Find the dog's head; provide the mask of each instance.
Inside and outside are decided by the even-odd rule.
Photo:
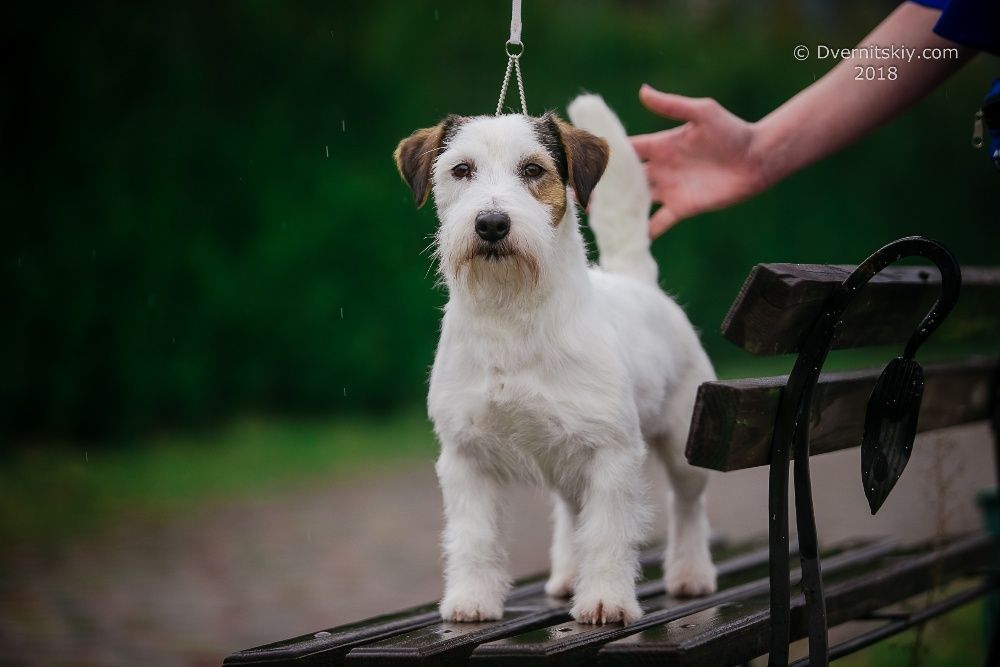
[[[517,115],[464,117],[450,116],[434,127],[418,130],[398,145],[394,156],[401,175],[411,189],[417,206],[422,206],[433,189],[440,224],[435,239],[442,275],[452,288],[459,285],[499,292],[522,290],[536,284],[553,253],[557,252],[560,227],[567,217],[574,224],[566,187],[574,190],[578,202],[585,207],[608,162],[609,150],[607,142],[548,113],[540,118]]]

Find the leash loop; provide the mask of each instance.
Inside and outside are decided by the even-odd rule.
[[[519,60],[524,51],[524,45],[521,41],[521,0],[512,0],[512,14],[509,39],[505,44],[505,50],[508,60],[504,77],[502,81],[500,95],[495,114],[497,116],[501,115],[507,95],[512,71],[516,78],[521,110],[524,115],[528,115],[522,75]]]

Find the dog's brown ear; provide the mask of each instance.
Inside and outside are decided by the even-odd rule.
[[[437,151],[440,147],[443,133],[441,124],[433,127],[420,129],[399,143],[394,153],[394,158],[400,174],[411,190],[417,207],[421,207],[426,201],[430,191],[431,171]]]
[[[567,176],[579,202],[584,209],[588,205],[590,196],[605,170],[609,159],[610,149],[607,142],[585,130],[572,126],[557,117],[553,117],[560,134],[560,138],[566,157]]]
[[[449,115],[436,126],[420,129],[399,143],[394,153],[394,157],[400,174],[412,191],[415,203],[419,208],[425,203],[430,193],[431,185],[431,174],[435,158],[442,148],[445,138],[461,120],[459,116]]]

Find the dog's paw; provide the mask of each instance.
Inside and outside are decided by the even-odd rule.
[[[696,558],[694,559],[679,559],[670,561],[667,567],[665,577],[665,586],[668,593],[672,596],[682,598],[708,595],[717,591],[717,571],[709,558]]]
[[[643,613],[632,590],[627,593],[577,596],[570,613],[578,623],[601,625],[617,623],[629,624],[641,618]]]
[[[446,595],[440,604],[439,609],[442,620],[456,622],[478,622],[498,620],[502,618],[504,610],[503,599],[492,599],[488,596],[480,596],[465,594]]]
[[[547,582],[544,589],[547,595],[556,598],[569,598],[573,595],[574,587],[574,577],[570,575],[553,574]]]

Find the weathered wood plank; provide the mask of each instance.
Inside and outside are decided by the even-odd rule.
[[[689,462],[700,467],[726,471],[765,465],[769,462],[772,432],[782,389],[788,376],[764,378],[708,382],[699,387],[686,453]],[[951,426],[985,420],[989,417],[990,397],[998,370],[998,359],[994,357],[977,357],[958,362],[928,365],[925,369],[925,388],[917,431],[928,431]],[[818,454],[861,445],[867,401],[882,369],[865,370],[822,374],[815,391],[811,419],[811,454]]]
[[[679,600],[668,596],[659,596],[643,601],[644,617],[627,626],[617,625],[603,626],[585,625],[569,621],[483,644],[472,653],[472,662],[505,665],[515,662],[527,666],[573,666],[593,664],[601,647],[608,642],[720,605],[739,602],[766,593],[769,586],[766,567],[760,567],[757,571],[719,576],[722,585],[717,593],[700,598]],[[894,550],[890,541],[881,541],[843,551],[824,559],[824,572],[835,572],[873,562]],[[792,573],[793,584],[798,581],[799,574],[797,570]]]
[[[723,336],[750,353],[757,355],[771,355],[796,352],[803,334],[817,317],[826,299],[855,267],[842,265],[775,264],[758,264],[753,268],[725,318],[722,327]],[[940,277],[935,267],[890,267],[874,278],[858,295],[845,314],[844,326],[834,343],[836,349],[904,342],[908,339],[939,294]],[[932,339],[937,343],[952,343],[982,340],[995,340],[1000,327],[1000,268],[963,267],[963,284],[959,303]]]
[[[504,618],[495,622],[473,623],[454,623],[438,622],[350,650],[346,658],[346,665],[463,665],[475,648],[482,643],[517,634],[536,628],[564,623],[570,620],[568,602],[549,598],[540,591],[537,595],[521,598],[506,607]],[[712,550],[720,571],[725,576],[762,569],[768,560],[767,547],[749,549],[744,546],[733,549],[719,544]],[[636,588],[640,600],[663,595],[662,571],[656,566],[644,570],[645,581]]]
[[[273,667],[288,666],[339,665],[352,647],[435,623],[440,617],[434,603],[392,614],[363,620],[356,623],[348,624],[237,652],[230,655],[223,662],[224,667],[236,665],[265,665]]]
[[[351,649],[387,638],[401,635],[429,626],[440,624],[440,617],[435,602],[394,613],[364,620],[233,653],[225,659],[224,666],[249,665],[276,667],[289,666],[340,665]],[[539,597],[544,595],[545,574],[539,574],[520,581],[511,592],[508,602],[512,609],[522,609],[525,604],[540,604]],[[641,553],[640,560],[645,577],[658,579],[662,574],[659,566],[663,547],[653,547]],[[726,556],[737,553],[722,545],[716,545],[717,553]],[[766,554],[766,550],[751,552]]]
[[[668,667],[704,667],[742,663],[767,652],[770,620],[769,595],[761,595],[739,604],[715,607],[654,627],[606,645],[599,654],[599,665],[654,665]],[[908,554],[894,554],[877,564],[839,572],[827,572],[825,578],[828,622],[832,626],[896,603],[970,573],[992,562],[994,545],[985,533],[953,540],[936,552],[926,547]],[[800,594],[791,600],[791,637],[794,641],[807,635],[804,597]]]

